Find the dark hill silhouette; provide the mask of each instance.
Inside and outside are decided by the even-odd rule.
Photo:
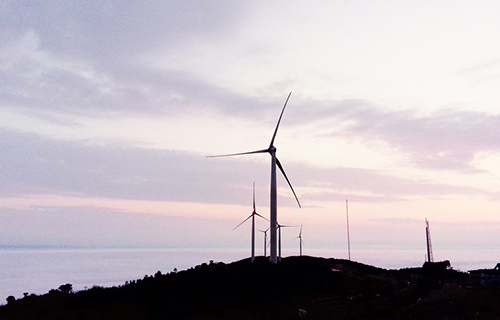
[[[271,264],[267,258],[257,257],[254,263],[250,263],[250,258],[231,263],[206,263],[187,270],[165,274],[158,271],[155,275],[128,282],[121,286],[109,288],[96,287],[74,293],[65,289],[72,288],[67,284],[42,296],[27,296],[0,307],[0,319],[299,319],[299,315],[304,319],[498,319],[500,314],[500,291],[477,286],[472,283],[468,274],[453,270],[445,263],[415,268],[388,270],[352,261],[301,256],[284,258],[280,264]]]

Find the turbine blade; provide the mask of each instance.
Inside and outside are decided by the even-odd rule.
[[[301,205],[297,196],[286,174],[279,160],[276,157],[276,163],[286,180],[289,185],[294,196],[298,204],[299,208],[301,208]]]
[[[252,213],[266,220],[266,221],[270,221],[268,219],[261,215],[256,212]]]
[[[301,226],[299,234],[299,237],[301,237],[302,229],[302,224]]]
[[[282,110],[279,118],[273,135],[270,143],[269,148],[271,148],[273,146],[275,138],[277,134],[278,128],[281,120],[288,101],[292,93],[293,92],[290,92],[285,102],[284,106]]]
[[[244,223],[253,216],[252,215],[252,214],[244,220],[234,228],[231,230],[234,230],[240,226]]]
[[[269,152],[269,149],[261,149],[263,150],[259,150],[247,152],[237,153],[229,154],[219,155],[207,156],[207,158],[224,157],[230,156],[245,155],[249,154],[264,153]]]

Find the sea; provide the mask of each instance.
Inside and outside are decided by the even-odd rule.
[[[107,287],[123,285],[128,281],[140,279],[158,272],[165,273],[190,269],[203,263],[218,262],[229,263],[250,257],[250,249],[238,248],[108,248],[0,247],[0,305],[5,304],[8,296],[20,298],[27,294],[41,295],[64,284],[71,283],[75,292],[96,286]],[[384,249],[358,250],[352,253],[351,260],[378,267],[393,269],[422,266],[425,258],[421,251]],[[439,254],[451,262],[453,269],[464,271],[485,268],[493,268],[499,261],[500,250],[464,251],[450,250]],[[324,249],[306,249],[304,254],[318,257],[347,259],[348,255],[344,252]],[[283,250],[282,257],[297,255],[297,251]]]

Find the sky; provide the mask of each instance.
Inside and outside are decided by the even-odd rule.
[[[304,253],[321,250],[339,258],[347,258],[346,203],[348,199],[352,259],[362,262],[369,259],[366,252],[391,251],[393,258],[414,254],[411,261],[425,261],[425,219],[429,219],[435,260],[450,259],[456,266],[476,258],[477,252],[488,252],[488,264],[498,260],[500,192],[500,139],[495,130],[500,127],[500,26],[498,1],[206,1],[41,1],[5,0],[0,5],[0,246],[249,248],[250,223],[231,230],[252,212],[252,185],[255,181],[257,212],[269,216],[270,156],[262,154],[225,158],[206,158],[212,155],[267,149],[287,95],[292,92],[275,140],[276,152],[301,202],[299,209],[282,175],[278,179],[278,222],[296,227],[283,230],[283,247],[298,255],[298,226],[303,226]],[[380,266],[389,266],[380,255],[375,262]],[[257,221],[257,229],[267,229],[266,221]]]

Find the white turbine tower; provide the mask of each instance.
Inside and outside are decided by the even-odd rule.
[[[290,182],[281,164],[276,156],[276,147],[274,146],[274,142],[282,117],[291,94],[290,92],[286,100],[278,120],[275,130],[268,148],[254,151],[230,154],[213,156],[208,157],[220,157],[264,153],[269,153],[271,156],[271,168],[270,203],[270,231],[271,253],[270,259],[272,263],[277,264],[277,192],[276,165],[279,168],[286,180],[300,208],[301,207],[300,203]]]
[[[302,224],[300,230],[300,231],[298,236],[295,238],[293,239],[299,239],[300,247],[300,256],[302,256],[302,246],[303,242],[301,234],[302,234]]]
[[[249,216],[243,221],[234,228],[232,229],[234,230],[240,226],[244,223],[249,219],[252,218],[251,242],[251,262],[253,263],[255,259],[255,217],[256,215],[268,221],[268,219],[267,219],[256,212],[255,199],[255,181],[253,184],[253,211],[250,216]]]

